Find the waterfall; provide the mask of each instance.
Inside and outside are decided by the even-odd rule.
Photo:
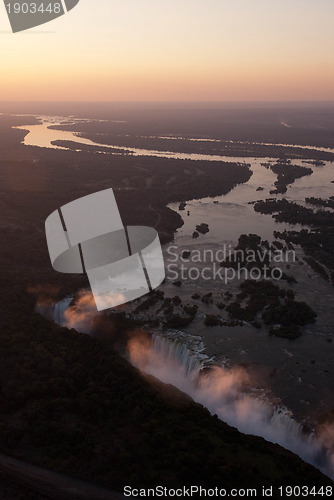
[[[72,296],[65,298],[54,305],[53,314],[53,320],[59,325],[70,329],[73,328],[82,333],[91,334],[94,321],[96,317],[99,313],[97,312],[95,303],[91,293],[85,290],[80,290],[75,296],[75,301]],[[71,305],[72,300],[74,304]]]
[[[68,297],[58,302],[54,305],[54,309],[53,316],[54,322],[60,326],[67,326],[67,321],[65,315],[65,313],[73,299],[73,297]]]
[[[307,462],[315,466],[330,477],[334,479],[334,432],[331,428],[320,436],[305,433],[303,427],[286,408],[274,408],[269,401],[257,396],[257,391],[250,391],[250,382],[247,372],[240,367],[230,369],[211,365],[209,370],[202,371],[212,360],[203,354],[204,346],[201,338],[176,331],[168,331],[165,336],[160,333],[153,333],[151,343],[143,344],[138,337],[131,338],[128,345],[129,359],[134,366],[168,384],[173,385],[190,396],[197,402],[208,408],[211,413],[217,415],[220,419],[243,433],[262,437],[268,441],[278,444],[294,453]],[[54,321],[62,326],[75,327],[80,331],[89,331],[92,315],[91,308],[83,309],[77,306],[69,308],[72,298],[68,297],[54,305]],[[72,315],[65,312],[72,311]]]
[[[155,353],[169,363],[177,364],[184,372],[188,377],[192,379],[196,378],[203,366],[203,361],[202,357],[198,356],[194,353],[190,351],[186,345],[177,340],[171,340],[158,334],[153,334],[152,339],[152,348]]]
[[[249,386],[250,382],[247,373],[241,368],[235,368],[229,369],[217,366],[211,366],[210,370],[202,371],[205,364],[201,352],[193,352],[184,344],[174,339],[164,337],[160,334],[154,334],[151,345],[144,353],[143,347],[135,338],[130,341],[129,349],[130,359],[132,363],[143,371],[154,376],[163,382],[174,386],[191,396],[193,400],[208,408],[211,414],[216,414],[221,420],[234,427],[243,433],[262,437],[268,441],[278,444],[296,454],[302,459],[316,467],[329,477],[334,478],[334,444],[330,434],[317,436],[313,433],[305,433],[303,425],[297,422],[285,407],[277,408],[273,407],[268,400],[257,396],[257,391],[251,391]]]

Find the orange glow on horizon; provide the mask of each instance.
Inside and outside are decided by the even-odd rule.
[[[254,0],[251,5],[247,0],[237,0],[232,4],[218,0],[192,0],[192,9],[187,2],[143,0],[140,5],[134,0],[109,2],[81,0],[79,6],[70,13],[46,25],[44,31],[36,29],[19,34],[3,33],[0,38],[2,69],[0,84],[0,100],[19,101],[255,101],[334,100],[334,66],[332,54],[334,35],[331,24],[334,17],[334,3],[323,0],[313,2],[280,0],[279,5],[263,0]],[[7,29],[5,14],[0,19],[0,29]]]

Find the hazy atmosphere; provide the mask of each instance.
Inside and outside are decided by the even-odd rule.
[[[1,72],[0,93],[6,100],[87,101],[194,101],[334,100],[333,22],[334,4],[331,0],[184,0],[81,0],[74,10],[44,26],[8,37],[9,26],[4,5],[0,5],[1,57]]]
[[[333,498],[334,476],[334,64],[334,0],[4,0],[0,10],[0,500],[116,500],[141,497],[184,498]]]

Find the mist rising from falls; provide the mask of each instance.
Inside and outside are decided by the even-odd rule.
[[[307,462],[313,465],[330,477],[334,479],[334,426],[330,424],[323,425],[317,435],[304,433],[302,425],[295,421],[291,414],[285,408],[275,408],[267,401],[258,397],[250,391],[252,384],[248,373],[241,367],[229,369],[215,366],[203,371],[205,357],[202,353],[204,347],[198,337],[192,336],[183,338],[180,331],[176,337],[169,333],[170,339],[156,333],[151,339],[146,335],[136,335],[129,340],[127,348],[130,362],[144,372],[153,375],[164,383],[171,384],[191,396],[193,400],[208,408],[211,413],[217,415],[220,419],[244,433],[263,437],[268,441],[278,444],[294,453]],[[83,291],[74,306],[69,306],[72,299],[68,298],[54,305],[54,321],[61,325],[86,333],[90,333],[93,318],[96,313],[91,295]]]
[[[196,354],[189,351],[186,346],[158,335],[153,337],[152,342],[148,343],[136,338],[131,339],[128,345],[130,362],[143,371],[154,376],[165,383],[172,384],[189,395],[197,402],[208,408],[211,413],[217,415],[220,419],[244,433],[263,437],[268,441],[278,444],[296,454],[305,461],[313,465],[330,477],[334,478],[334,429],[329,429],[324,433],[317,436],[303,432],[303,426],[294,420],[292,416],[286,409],[273,407],[269,402],[258,398],[249,391],[250,383],[249,374],[242,368],[227,369],[215,366],[202,373],[203,363]]]
[[[73,300],[73,297],[67,297],[60,301],[54,304],[53,315],[53,320],[59,325],[70,329],[74,327],[78,332],[90,334],[92,331],[92,326],[95,318],[98,314],[92,294],[86,290],[80,290],[76,295],[74,304],[70,305]]]
[[[194,380],[196,379],[200,371],[203,367],[203,361],[191,352],[185,344],[178,341],[174,341],[164,338],[159,335],[154,334],[152,337],[152,350],[160,357],[167,360],[167,363],[174,362],[179,366],[179,371],[185,375],[188,379]]]
[[[72,297],[68,297],[58,302],[54,305],[54,309],[53,318],[55,322],[56,323],[60,326],[62,326],[66,327],[67,325],[66,312],[68,309],[72,300]]]

